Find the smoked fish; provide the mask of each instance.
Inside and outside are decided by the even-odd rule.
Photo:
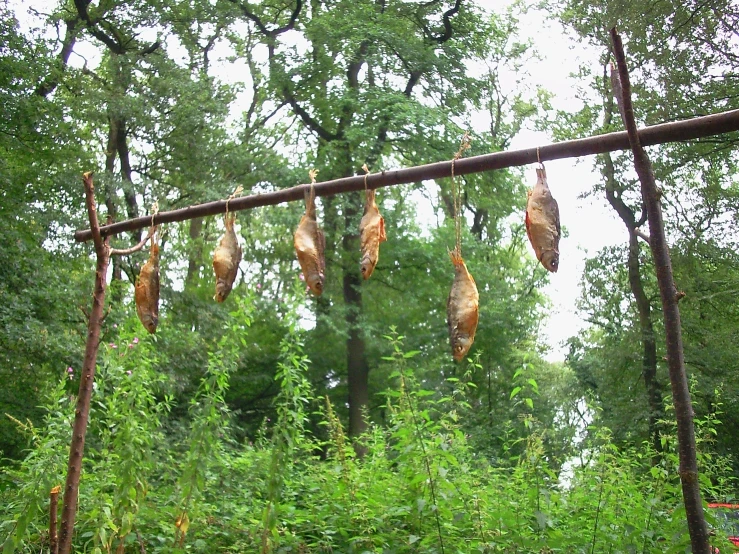
[[[231,291],[238,272],[239,264],[242,258],[242,250],[238,243],[234,228],[235,214],[230,216],[227,214],[224,219],[226,230],[220,242],[213,255],[213,266],[216,276],[216,290],[214,298],[219,303],[223,302],[228,296]]]
[[[474,341],[479,314],[479,296],[475,281],[468,271],[460,254],[456,249],[449,254],[455,268],[455,276],[447,302],[447,320],[453,357],[455,361],[461,361],[468,352]]]
[[[537,181],[534,189],[528,191],[525,221],[528,237],[538,259],[549,272],[557,272],[559,263],[559,252],[558,248],[561,234],[559,211],[557,201],[553,198],[547,182],[546,172],[543,166],[536,169]]]
[[[323,232],[319,227],[316,217],[315,196],[315,189],[311,186],[305,194],[306,210],[300,221],[294,236],[294,246],[306,283],[314,295],[318,296],[322,294],[324,286],[325,258],[324,259],[325,237]]]
[[[384,223],[384,219],[381,215],[375,200],[375,190],[366,190],[366,199],[365,203],[364,214],[360,222],[359,228],[361,245],[361,253],[360,266],[362,274],[365,280],[371,276],[378,261],[380,244],[387,240]]]
[[[158,309],[160,289],[159,251],[159,247],[152,237],[149,260],[142,267],[135,286],[135,301],[137,310],[137,314],[141,322],[149,333],[155,333],[158,323]]]

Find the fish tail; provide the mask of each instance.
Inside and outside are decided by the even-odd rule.
[[[236,216],[235,213],[231,213],[229,218],[229,214],[227,213],[224,218],[226,229],[228,230],[232,229],[235,221]]]
[[[546,170],[542,167],[543,168],[536,168],[537,180],[537,187],[541,186],[542,187],[547,190],[549,190],[546,174]]]
[[[460,252],[455,248],[455,249],[448,252],[451,260],[454,265],[457,266],[464,265],[464,261],[462,257]]]
[[[311,183],[307,190],[304,191],[304,195],[306,208],[306,214],[314,219],[316,218],[315,199],[315,192],[314,185],[315,184]]]

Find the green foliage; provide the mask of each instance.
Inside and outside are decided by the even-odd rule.
[[[152,400],[164,377],[152,371],[153,340],[121,342],[105,349],[101,378],[95,393],[96,422],[90,430],[89,455],[81,492],[76,551],[111,552],[120,541],[132,550],[218,552],[552,552],[680,552],[689,544],[682,510],[675,443],[671,433],[664,434],[664,456],[653,466],[654,452],[647,442],[633,448],[617,449],[607,428],[593,428],[579,459],[571,458],[561,471],[552,468],[544,441],[550,429],[530,415],[522,416],[524,433],[507,441],[497,463],[473,450],[463,428],[472,384],[467,377],[449,379],[449,396],[422,387],[416,376],[418,351],[404,351],[403,338],[392,330],[384,358],[395,385],[384,394],[389,421],[385,427],[373,426],[361,439],[367,454],[358,460],[330,401],[313,397],[306,379],[308,361],[302,352],[303,332],[293,324],[283,340],[278,375],[277,420],[266,424],[258,443],[238,445],[227,439],[229,415],[222,400],[238,349],[228,342],[248,337],[251,308],[241,304],[233,314],[234,322],[216,345],[194,405],[190,444],[181,464],[174,462],[173,445],[158,447],[160,424],[167,407]],[[35,438],[37,446],[17,470],[6,476],[1,515],[7,552],[36,550],[44,543],[47,488],[61,477],[64,461],[54,437],[67,434],[68,426],[53,427],[62,417],[52,411],[66,395],[62,382],[48,403],[50,426]],[[726,460],[703,450],[700,460],[705,495],[720,499],[734,488]],[[540,386],[523,365],[511,386],[511,407],[536,408]],[[717,420],[713,417],[698,420],[699,448],[715,437]],[[328,432],[325,441],[307,432],[306,423],[314,415]],[[719,534],[713,541],[721,550],[730,546]]]

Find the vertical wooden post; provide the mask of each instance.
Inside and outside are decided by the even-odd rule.
[[[83,175],[88,215],[97,259],[92,309],[90,313],[86,346],[75,413],[66,481],[64,492],[59,545],[59,554],[69,554],[71,550],[73,531],[78,498],[79,486],[89,412],[102,322],[106,288],[106,278],[110,257],[108,240],[101,237],[95,202],[92,172],[88,172]]]
[[[58,554],[58,544],[57,525],[58,521],[57,517],[58,505],[58,497],[61,487],[57,485],[52,488],[50,492],[49,525],[49,532],[50,554]]]
[[[654,262],[662,302],[669,373],[677,423],[679,469],[688,529],[690,535],[693,554],[710,554],[709,537],[702,506],[698,475],[692,405],[684,362],[678,295],[674,283],[668,246],[666,241],[660,202],[661,193],[656,184],[651,164],[641,144],[634,117],[629,77],[622,42],[615,28],[610,32],[618,68],[620,87],[614,85],[615,92],[634,156],[635,168],[641,184],[642,197],[646,205],[650,232],[649,242]]]

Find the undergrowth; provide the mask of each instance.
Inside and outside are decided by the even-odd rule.
[[[101,553],[123,552],[394,553],[640,553],[685,552],[689,544],[678,478],[674,436],[664,435],[663,451],[658,457],[648,444],[626,450],[615,447],[606,428],[593,428],[578,461],[571,460],[559,474],[550,467],[544,448],[545,429],[530,415],[522,414],[526,436],[513,437],[494,461],[472,450],[462,424],[470,408],[464,394],[473,384],[465,377],[449,380],[448,396],[422,387],[415,377],[412,352],[403,352],[403,338],[392,332],[388,336],[388,354],[384,359],[394,382],[386,394],[387,425],[371,427],[360,440],[363,456],[360,460],[328,398],[314,398],[304,374],[310,361],[304,356],[300,329],[294,324],[282,342],[277,378],[281,391],[277,399],[278,421],[266,422],[256,443],[234,444],[229,438],[229,416],[224,396],[250,323],[250,306],[241,303],[212,352],[200,386],[190,405],[190,427],[185,436],[173,436],[162,431],[170,399],[156,395],[162,384],[153,338],[140,341],[130,332],[117,344],[103,348],[91,416],[75,536],[75,551]],[[40,552],[48,548],[48,491],[63,480],[74,399],[67,389],[67,374],[48,400],[46,425],[39,430],[21,422],[33,445],[25,461],[2,476],[0,524],[4,552]],[[720,498],[734,487],[723,460],[701,453],[700,460],[704,497]],[[699,445],[707,446],[718,422],[713,417],[696,422]],[[530,407],[533,400],[514,382],[509,400]],[[308,418],[318,418],[327,431],[325,441],[309,433]],[[713,541],[723,552],[732,551],[727,540],[718,536]]]

